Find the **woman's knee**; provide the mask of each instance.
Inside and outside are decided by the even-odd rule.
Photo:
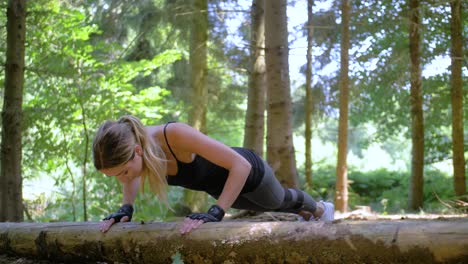
[[[284,189],[271,188],[271,185],[265,185],[251,193],[245,195],[244,197],[253,203],[254,203],[261,207],[266,211],[271,211],[280,208],[283,203],[284,199]]]

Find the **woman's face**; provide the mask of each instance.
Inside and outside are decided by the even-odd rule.
[[[125,163],[116,167],[107,169],[100,169],[101,172],[108,176],[115,176],[122,183],[129,183],[134,179],[140,176],[143,168],[142,149],[138,144],[134,150],[135,152],[132,159]]]

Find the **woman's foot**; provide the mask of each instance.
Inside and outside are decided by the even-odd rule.
[[[319,216],[317,220],[320,221],[326,222],[330,222],[334,220],[334,204],[329,202],[320,201],[318,204],[321,204],[323,209],[323,211],[321,215]]]
[[[328,202],[321,201],[319,202],[318,202],[316,207],[316,211],[313,213],[309,211],[303,210],[298,213],[300,216],[299,220],[302,221],[309,221],[314,220],[326,222],[329,222],[334,220],[334,206],[332,203]]]

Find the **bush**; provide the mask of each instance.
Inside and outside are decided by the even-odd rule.
[[[407,209],[409,186],[410,172],[390,171],[384,168],[367,172],[355,171],[351,168],[348,173],[349,185],[349,206],[352,211],[356,205],[368,205],[375,211],[383,213],[399,213],[403,212]],[[452,179],[450,176],[438,170],[426,168],[424,179],[424,189],[423,198],[425,211],[434,212],[446,212],[447,208],[439,200],[445,200],[452,199],[454,195]],[[313,173],[312,186],[303,188],[316,199],[320,199],[333,200],[336,180],[336,169],[331,166],[317,168]],[[306,185],[302,177],[302,186]]]

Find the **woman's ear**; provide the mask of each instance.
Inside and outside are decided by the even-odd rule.
[[[143,154],[143,150],[141,146],[140,145],[136,145],[135,147],[135,151],[137,155],[142,156]]]

